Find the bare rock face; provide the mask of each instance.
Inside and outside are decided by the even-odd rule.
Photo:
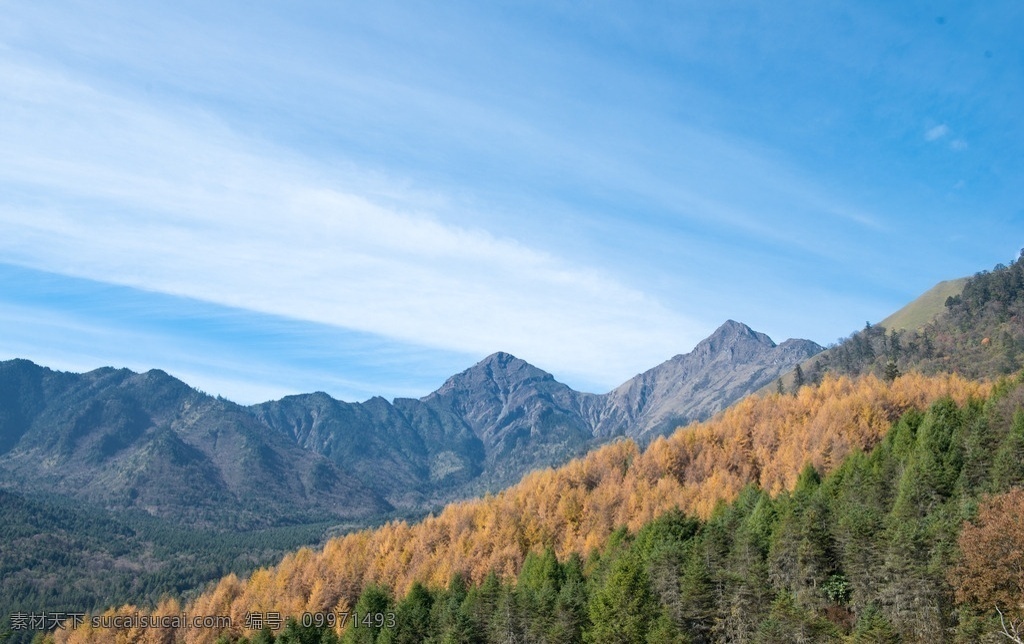
[[[744,396],[770,383],[797,364],[821,351],[822,347],[808,340],[788,340],[777,346],[767,335],[752,330],[744,324],[729,320],[687,354],[678,355],[624,383],[606,395],[598,416],[593,419],[595,436],[625,435],[644,442],[693,421],[704,420]]]
[[[645,442],[693,421],[706,419],[740,398],[774,381],[782,374],[823,349],[809,340],[788,340],[777,346],[768,336],[730,319],[688,353],[679,355],[627,381],[607,394],[599,395],[577,392],[554,379],[552,375],[506,353],[495,353],[468,370],[449,379],[440,389],[421,400],[429,406],[441,408],[463,419],[481,440],[488,454],[509,446],[517,435],[523,445],[531,440],[572,445],[626,436]]]
[[[580,411],[580,396],[586,396],[555,380],[551,374],[507,353],[499,352],[489,356],[473,367],[451,378],[440,388],[420,401],[435,414],[461,418],[469,430],[480,439],[485,455],[482,477],[477,489],[493,489],[513,483],[530,470],[560,462],[584,452],[595,442],[592,427]]]
[[[247,409],[265,426],[289,437],[301,448],[325,457],[361,482],[396,509],[414,511],[442,502],[481,474],[484,460],[483,444],[462,419],[443,409],[430,410],[418,400],[398,399],[391,403],[378,396],[359,404],[339,401],[320,391],[254,405]]]

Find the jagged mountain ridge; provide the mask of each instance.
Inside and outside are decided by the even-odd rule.
[[[502,351],[492,354],[470,368],[449,378],[438,390],[420,399],[396,399],[392,405],[377,397],[364,403],[337,403],[329,408],[335,415],[322,413],[325,394],[292,397],[251,407],[261,420],[294,437],[301,445],[365,472],[378,467],[365,451],[342,456],[333,446],[338,434],[326,428],[343,426],[341,416],[362,416],[373,406],[382,426],[394,428],[386,440],[368,436],[369,443],[391,463],[406,462],[421,474],[405,478],[400,486],[394,477],[374,489],[396,507],[408,508],[410,501],[444,500],[507,486],[532,469],[558,464],[620,435],[645,443],[686,423],[707,418],[743,396],[757,390],[823,348],[809,340],[788,340],[777,346],[769,337],[731,319],[687,354],[680,354],[604,394],[578,392],[528,362]]]
[[[482,443],[458,417],[426,408],[416,399],[397,399],[392,403],[378,396],[359,404],[335,400],[323,392],[293,396],[252,406],[247,409],[261,423],[291,438],[300,448],[320,454],[342,467],[395,507],[403,509],[421,509],[441,502],[481,473],[484,454]]]
[[[371,399],[361,403],[340,402],[323,393],[303,394],[247,407],[212,398],[157,370],[141,374],[107,368],[84,374],[57,373],[22,360],[0,364],[0,483],[13,489],[57,492],[117,509],[141,509],[155,515],[204,523],[222,516],[259,525],[261,512],[289,521],[311,514],[359,519],[397,510],[419,512],[454,499],[507,486],[532,469],[558,464],[620,435],[646,442],[687,422],[704,419],[777,377],[822,348],[807,340],[789,340],[779,345],[741,323],[728,321],[688,354],[678,355],[604,395],[577,392],[538,367],[499,351],[446,381],[438,390],[421,399]]]
[[[704,420],[745,395],[772,381],[795,365],[821,351],[822,347],[809,340],[790,339],[777,346],[766,334],[754,331],[744,324],[729,320],[710,336],[699,343],[691,353],[679,355],[629,380],[605,396],[602,414],[595,427],[595,435],[612,436],[622,433],[643,442],[653,437],[670,433],[677,427],[693,421]]]

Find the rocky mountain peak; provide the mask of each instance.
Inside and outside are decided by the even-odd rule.
[[[493,373],[514,373],[525,370],[534,371],[544,371],[509,353],[499,351],[488,356],[467,371],[478,369],[488,370]]]
[[[776,343],[767,335],[753,330],[745,324],[731,320],[727,320],[709,336],[697,344],[692,352],[685,356],[676,356],[675,360],[686,359],[691,362],[695,360],[703,364],[723,360],[732,363],[744,363],[757,360],[766,352],[776,348]]]
[[[377,396],[361,403],[344,403],[320,391],[244,407],[200,393],[160,369],[141,374],[107,367],[84,374],[52,372],[25,361],[0,362],[0,487],[20,479],[38,488],[102,501],[112,506],[158,508],[160,516],[180,516],[198,503],[204,518],[231,514],[241,521],[253,509],[304,512],[320,508],[347,507],[340,516],[358,516],[391,508],[418,510],[429,504],[510,484],[532,469],[556,464],[620,435],[647,442],[691,421],[708,417],[742,396],[764,386],[821,349],[810,341],[790,340],[776,346],[769,337],[730,319],[688,354],[679,355],[627,381],[607,394],[578,393],[548,373],[509,353],[497,351],[450,379],[426,398],[388,401]],[[48,470],[39,469],[42,454],[58,453],[61,461]],[[242,498],[251,500],[243,512],[230,509]]]
[[[767,348],[773,348],[777,345],[770,337],[763,333],[755,331],[745,324],[730,319],[717,328],[712,334],[698,344],[697,346],[705,345],[716,348],[728,347],[738,344],[754,344],[763,346]]]
[[[511,354],[504,352],[497,352],[488,356],[470,368],[450,378],[435,392],[428,397],[467,391],[494,390],[507,391],[528,381],[553,380],[552,375]]]
[[[602,436],[623,433],[642,441],[671,431],[676,427],[691,421],[704,419],[756,388],[760,382],[770,382],[784,371],[822,349],[811,341],[791,341],[778,345],[768,336],[734,320],[728,320],[687,354],[681,354],[631,379],[608,394],[594,433]]]

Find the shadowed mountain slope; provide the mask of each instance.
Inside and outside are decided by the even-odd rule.
[[[328,516],[361,520],[392,510],[388,504],[325,457],[303,448],[255,419],[244,407],[203,394],[158,369],[142,374],[106,368],[83,374],[55,372],[23,360],[0,362],[0,484],[22,492],[56,493],[116,510],[135,509],[198,526],[249,527],[290,523]]]

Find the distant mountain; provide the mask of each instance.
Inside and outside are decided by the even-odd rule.
[[[321,393],[291,397],[250,407],[260,421],[292,437],[302,447],[328,457],[396,507],[408,510],[510,485],[532,469],[559,464],[615,437],[626,436],[644,443],[692,421],[705,419],[821,350],[820,346],[808,340],[788,340],[778,346],[768,337],[730,319],[688,354],[678,355],[603,395],[577,392],[544,371],[508,353],[498,352],[447,380],[438,390],[419,400],[398,398],[393,404],[377,397],[363,403],[343,403]]]
[[[772,380],[822,348],[807,340],[789,340],[779,345],[739,322],[728,321],[688,354],[679,355],[602,395],[578,392],[555,380],[552,375],[507,353],[496,353],[449,380],[422,400],[373,398],[361,403],[340,402],[323,393],[300,395],[246,407],[202,394],[159,370],[142,374],[106,368],[83,374],[58,373],[23,360],[0,363],[0,484],[21,492],[37,491],[67,495],[113,509],[135,509],[200,525],[258,526],[323,518],[366,519],[396,510],[419,513],[446,501],[509,485],[532,469],[558,464],[614,437],[625,436],[645,442],[690,421],[704,419]]]
[[[0,484],[20,492],[55,493],[117,510],[140,509],[155,516],[182,521],[194,526],[251,527],[321,520],[328,516],[340,519],[366,519],[389,511],[393,508],[352,475],[316,452],[304,449],[259,421],[244,407],[205,395],[158,369],[141,374],[106,367],[84,374],[55,372],[24,360],[0,361]]]
[[[678,355],[656,367],[631,379],[605,396],[595,428],[595,433],[600,436],[626,435],[644,442],[650,438],[671,433],[675,428],[693,421],[706,419],[740,398],[774,380],[797,364],[821,351],[822,347],[811,341],[790,339],[777,346],[766,334],[755,332],[744,324],[729,320],[688,354]]]

